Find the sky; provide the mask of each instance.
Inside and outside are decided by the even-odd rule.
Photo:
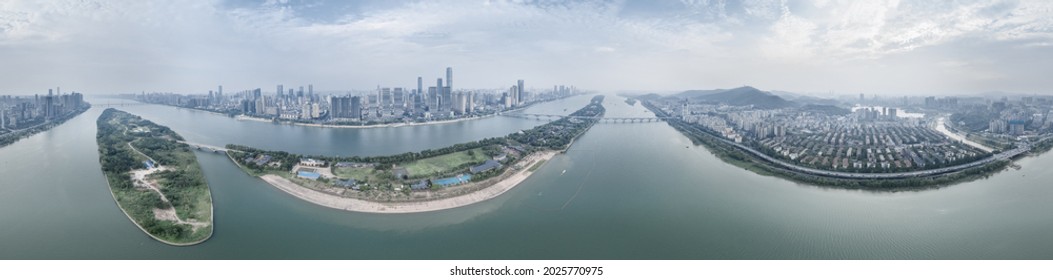
[[[302,1],[182,1],[0,0],[0,94],[33,94],[55,87],[91,94],[146,92],[204,93],[222,84],[227,92],[255,88],[272,91],[278,83],[288,88],[312,83],[317,91],[369,90],[378,87],[415,87],[419,75],[431,86],[453,66],[455,88],[506,88],[523,78],[529,89],[566,85],[601,91],[672,91],[739,87],[747,84],[761,89],[826,94],[865,93],[869,94],[926,95],[969,94],[992,91],[1053,94],[1053,1],[982,0],[978,1],[699,0],[669,1]]]

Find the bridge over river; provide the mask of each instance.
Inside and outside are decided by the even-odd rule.
[[[228,149],[224,147],[212,146],[212,145],[196,143],[184,141],[177,141],[180,143],[186,144],[195,149],[202,150],[209,150],[216,153],[220,152],[224,152],[224,153],[232,149]],[[237,152],[239,150],[233,150]]]

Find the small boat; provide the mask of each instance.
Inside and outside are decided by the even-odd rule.
[[[561,174],[562,175],[566,173],[566,170],[563,170]]]

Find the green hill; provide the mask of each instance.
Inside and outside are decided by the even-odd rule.
[[[794,102],[788,101],[780,97],[769,92],[762,91],[752,87],[747,86],[739,88],[727,89],[705,90],[690,90],[671,96],[677,98],[686,98],[692,101],[698,102],[717,103],[735,106],[747,106],[752,105],[756,108],[772,109],[796,106]]]

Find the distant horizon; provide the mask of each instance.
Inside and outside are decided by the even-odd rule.
[[[605,92],[645,90],[663,92],[696,89],[734,88],[746,84],[762,89],[810,93],[850,93],[947,96],[995,91],[1053,94],[1053,41],[1053,1],[985,0],[962,4],[886,1],[616,1],[536,2],[498,1],[367,1],[343,2],[280,0],[262,1],[218,0],[190,3],[159,1],[109,1],[97,3],[72,0],[44,1],[11,0],[0,5],[0,82],[1,94],[36,92],[43,87],[61,86],[89,93],[120,93],[148,91],[205,92],[219,84],[235,89],[307,84],[338,90],[415,85],[418,75],[430,84],[452,66],[459,88],[499,88],[523,78],[530,88],[540,85],[569,85]]]
[[[876,95],[882,97],[925,97],[929,96],[944,97],[954,96],[973,97],[1016,96],[1053,96],[1053,93],[1015,92],[996,90],[957,93],[901,93],[861,92],[815,92],[760,88],[755,86],[743,85],[735,87],[715,88],[699,88],[676,90],[599,90],[579,87],[578,89],[585,92],[593,92],[605,94],[626,94],[641,95],[653,93],[661,95],[671,95],[693,90],[724,90],[745,87],[752,87],[765,92],[786,92],[814,97],[831,98],[850,96],[855,96],[861,93],[868,97]],[[87,96],[96,96],[149,93],[167,93],[187,95],[205,95],[209,94],[209,89],[190,92],[182,92],[162,90],[150,90],[131,92],[96,93],[88,92],[83,92],[76,89],[63,91],[67,94],[73,92],[81,93]],[[349,93],[353,95],[368,91],[375,91],[375,88],[369,89],[321,89],[315,88],[314,93],[325,95]],[[0,96],[22,96],[39,94],[46,95],[48,89],[44,88],[42,93],[12,93],[0,92]],[[226,94],[252,90],[258,88],[263,89],[267,87],[240,88],[234,89],[225,87],[224,91]],[[459,90],[501,90],[500,86],[490,88],[459,88]],[[262,90],[263,95],[276,95],[275,91]],[[545,90],[547,87],[527,87],[528,90]],[[386,87],[394,88],[399,86],[381,86]],[[412,88],[407,85],[401,88]],[[219,87],[215,87],[211,90],[215,91]]]

